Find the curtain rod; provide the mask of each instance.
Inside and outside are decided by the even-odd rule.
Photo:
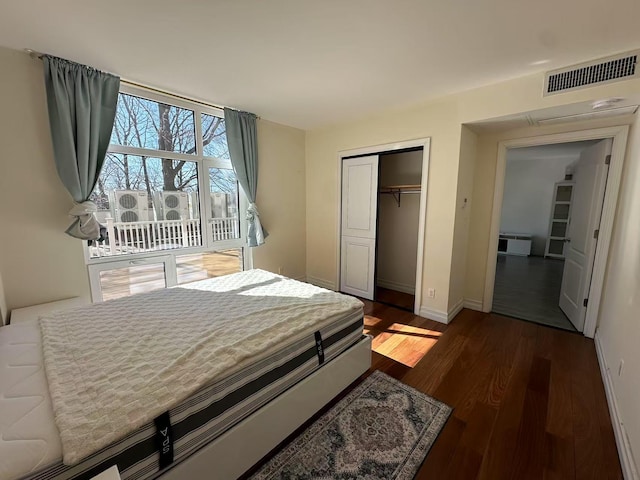
[[[143,84],[129,80],[123,79],[121,77],[121,83],[138,88],[161,94],[182,100],[217,109],[224,110],[225,107],[180,95],[159,88],[153,87]]]
[[[121,83],[153,92],[158,93],[194,103],[213,108],[224,110],[225,107],[180,95],[158,88],[121,78]],[[31,49],[25,48],[24,51],[29,54],[32,58],[41,60],[45,54]]]

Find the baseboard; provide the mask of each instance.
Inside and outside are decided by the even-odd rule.
[[[466,298],[463,300],[463,304],[464,308],[482,312],[483,302],[480,300],[470,299]]]
[[[450,308],[447,314],[447,323],[448,323],[456,317],[464,307],[464,300],[460,299],[457,303]]]
[[[639,480],[638,470],[634,460],[633,454],[629,440],[625,430],[624,424],[620,416],[619,409],[614,391],[610,370],[607,366],[597,330],[594,339],[598,361],[600,368],[605,390],[616,441],[618,451],[625,480]]]
[[[331,281],[326,280],[312,276],[306,276],[306,280],[307,282],[320,287],[330,290],[336,291],[337,289],[335,283]]]
[[[412,285],[400,283],[383,279],[377,279],[376,282],[377,286],[413,295],[415,294],[415,285]]]
[[[456,316],[464,307],[464,301],[461,299],[452,307],[446,312],[421,306],[419,310],[419,315],[426,318],[442,323],[447,324],[456,317]]]
[[[447,312],[445,312],[433,309],[423,306],[421,306],[419,310],[419,315],[422,317],[439,322],[445,324],[449,324]]]

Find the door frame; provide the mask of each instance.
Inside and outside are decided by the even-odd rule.
[[[489,243],[483,303],[483,312],[490,312],[492,308],[498,250],[498,241],[505,180],[507,149],[588,140],[595,140],[609,138],[613,139],[611,158],[605,192],[600,228],[592,273],[583,333],[586,337],[593,338],[596,331],[599,309],[614,221],[626,152],[629,124],[611,127],[591,129],[500,141],[498,147]]]
[[[421,190],[419,211],[418,238],[416,266],[416,282],[414,312],[417,316],[420,310],[422,297],[423,264],[428,186],[428,179],[430,155],[430,137],[416,139],[339,151],[337,156],[338,176],[337,189],[338,199],[336,213],[337,223],[336,246],[337,250],[336,267],[336,290],[339,290],[341,282],[341,239],[342,219],[341,215],[342,209],[342,159],[349,157],[380,154],[413,148],[423,148]]]

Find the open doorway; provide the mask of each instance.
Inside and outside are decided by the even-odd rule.
[[[418,246],[421,185],[423,156],[423,148],[379,155],[379,192],[377,216],[376,275],[375,301],[388,304],[413,312],[415,298]]]
[[[507,150],[505,175],[501,211],[492,310],[497,313],[571,331],[583,331],[605,194],[612,148],[612,138],[512,148]]]

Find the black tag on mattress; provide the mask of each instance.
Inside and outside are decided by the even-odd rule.
[[[169,415],[170,413],[166,412],[154,419],[154,423],[156,427],[156,444],[160,455],[159,460],[159,468],[162,469],[172,464],[174,459],[173,437],[173,433]]]
[[[320,366],[324,363],[324,349],[323,344],[322,337],[319,331],[318,330],[315,334],[316,350]]]

